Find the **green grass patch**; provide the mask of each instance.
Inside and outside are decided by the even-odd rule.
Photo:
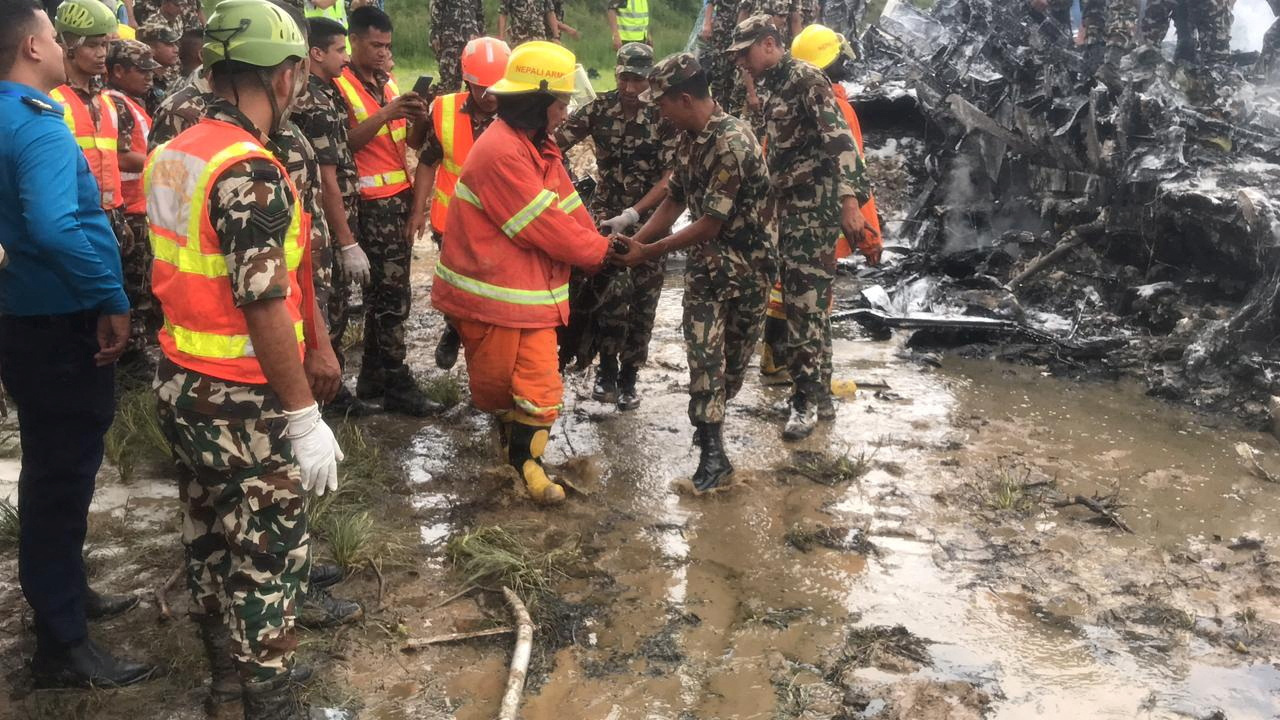
[[[510,587],[531,607],[550,592],[552,581],[565,575],[565,568],[581,560],[581,553],[576,539],[547,552],[533,547],[532,543],[501,527],[489,526],[478,528],[450,540],[446,547],[446,553],[452,564],[464,576],[464,583],[488,590],[497,590],[504,586]]]
[[[875,454],[874,450],[869,451],[865,449],[854,454],[850,448],[838,455],[805,451],[797,452],[787,470],[820,484],[830,486],[837,486],[858,480],[870,470]]]
[[[20,523],[17,507],[7,497],[0,501],[0,549],[7,549],[17,547],[19,540]]]
[[[422,381],[422,386],[425,394],[428,399],[441,405],[447,409],[461,403],[463,393],[461,384],[455,375],[446,372],[433,375]]]
[[[139,386],[125,391],[118,400],[116,416],[105,438],[105,453],[108,460],[117,467],[122,481],[128,483],[135,477],[137,467],[145,461],[163,461],[170,457],[169,445],[161,430],[157,413],[156,396],[150,388]]]

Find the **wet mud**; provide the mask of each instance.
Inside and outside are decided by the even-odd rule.
[[[732,405],[725,428],[737,481],[726,491],[698,498],[687,485],[697,460],[686,418],[686,366],[680,334],[679,267],[671,268],[638,411],[624,414],[590,399],[591,371],[567,376],[566,410],[550,447],[548,463],[580,490],[559,510],[535,509],[500,460],[490,421],[462,404],[440,419],[413,421],[383,416],[361,421],[369,436],[393,452],[405,471],[378,509],[378,522],[412,528],[417,542],[407,557],[374,571],[358,567],[337,593],[366,603],[366,621],[335,632],[304,632],[301,654],[325,679],[308,690],[313,699],[360,706],[364,719],[493,718],[506,676],[510,635],[402,651],[407,639],[483,628],[509,621],[499,598],[481,589],[440,605],[467,586],[445,551],[448,541],[473,528],[498,525],[540,552],[571,548],[574,560],[552,574],[551,595],[537,617],[534,659],[521,717],[538,718],[1271,718],[1280,715],[1279,579],[1271,552],[1280,529],[1275,500],[1280,488],[1243,463],[1234,445],[1248,442],[1262,467],[1280,471],[1280,448],[1270,436],[1151,399],[1133,384],[1061,380],[1037,368],[921,355],[897,340],[873,340],[852,326],[838,325],[836,378],[864,386],[840,398],[838,418],[801,443],[782,443],[777,405],[788,391],[751,381]],[[91,528],[89,556],[95,587],[143,594],[142,608],[93,632],[132,654],[161,660],[167,675],[145,686],[118,691],[32,692],[23,665],[31,650],[20,593],[11,580],[0,588],[4,632],[0,652],[8,692],[0,696],[0,716],[20,718],[199,718],[203,663],[180,589],[168,595],[178,618],[160,625],[151,592],[179,563],[176,502],[160,465],[127,486],[105,468]],[[415,348],[425,360],[439,327],[424,317],[413,330]],[[1104,501],[1132,534],[1080,504],[1062,505],[1077,496]],[[11,548],[2,553],[4,577],[17,576]],[[433,249],[419,247],[419,272],[426,278]]]

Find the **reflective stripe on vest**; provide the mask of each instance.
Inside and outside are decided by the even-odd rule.
[[[332,20],[341,24],[344,28],[348,26],[348,21],[346,9],[345,0],[336,0],[333,5],[327,8],[320,8],[316,7],[311,3],[307,1],[304,13],[307,18],[324,18]]]
[[[443,156],[436,173],[431,218],[432,227],[441,232],[447,230],[447,211],[455,193],[462,166],[470,152],[475,140],[470,115],[463,113],[461,109],[469,93],[461,92],[438,97],[433,101],[432,116],[437,138],[441,144]]]
[[[159,338],[167,357],[183,367],[229,381],[254,384],[267,382],[257,361],[243,313],[235,304],[226,257],[207,210],[214,180],[233,164],[256,158],[273,163],[295,200],[284,242],[284,254],[291,284],[286,301],[301,359],[304,352],[304,304],[314,301],[304,295],[308,231],[300,199],[283,165],[243,129],[220,121],[205,120],[152,152],[144,171],[150,241],[155,259],[152,268],[153,290],[163,309],[165,322]]]
[[[355,154],[361,198],[374,199],[389,197],[411,187],[405,161],[407,129],[407,121],[402,118],[384,124],[373,138]],[[349,109],[349,124],[352,129],[367,120],[381,107],[348,66],[334,81]],[[400,94],[394,81],[389,79],[384,89],[384,102],[390,102]]]
[[[89,107],[71,87],[65,84],[50,91],[50,96],[63,106],[63,118],[75,138],[77,145],[82,149],[91,171],[97,180],[101,195],[101,207],[108,210],[120,207],[123,203],[120,185],[121,181],[117,154],[119,127],[115,104],[104,91],[94,96],[92,102],[98,108],[99,120],[96,126]]]
[[[583,205],[582,200],[576,191],[561,200],[555,192],[543,189],[527,205],[501,225],[501,231],[512,239],[548,209],[554,206],[569,214]],[[456,183],[455,196],[479,209],[483,209],[482,202],[469,187],[460,181]]]
[[[108,93],[124,102],[134,120],[134,127],[131,139],[132,151],[145,153],[152,123],[153,122],[143,106],[124,93],[112,90]],[[145,213],[145,196],[142,185],[142,172],[120,172],[121,190],[125,214],[140,215]]]
[[[625,7],[616,11],[619,36],[623,42],[642,42],[646,39],[649,20],[648,0],[628,0]]]
[[[461,290],[480,297],[525,306],[554,306],[567,301],[569,297],[569,284],[548,290],[523,290],[498,286],[459,274],[438,262],[435,273],[439,278]]]

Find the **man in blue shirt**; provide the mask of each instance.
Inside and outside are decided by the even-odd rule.
[[[103,439],[114,415],[114,365],[129,339],[129,316],[116,240],[100,204],[100,189],[62,117],[62,109],[46,93],[65,81],[63,55],[50,19],[34,0],[6,0],[0,4],[0,241],[9,263],[0,269],[0,379],[18,409],[21,441],[19,574],[23,592],[34,612],[38,648],[31,664],[37,687],[89,686],[118,688],[151,676],[152,667],[114,657],[89,640],[85,618],[124,611],[137,602],[104,599],[88,591],[82,557],[88,511],[104,450]]]

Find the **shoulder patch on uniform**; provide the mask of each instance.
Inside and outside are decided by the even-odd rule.
[[[35,109],[42,112],[55,112],[55,108],[51,105],[37,98],[29,96],[24,96],[21,98],[22,102]]]
[[[289,226],[291,219],[291,210],[285,207],[275,208],[263,208],[256,204],[251,206],[250,211],[249,223],[251,227],[268,236],[275,236],[280,234]]]
[[[251,168],[251,179],[255,181],[278,182],[282,179],[279,172],[274,165],[265,164],[261,165],[255,163]]]

